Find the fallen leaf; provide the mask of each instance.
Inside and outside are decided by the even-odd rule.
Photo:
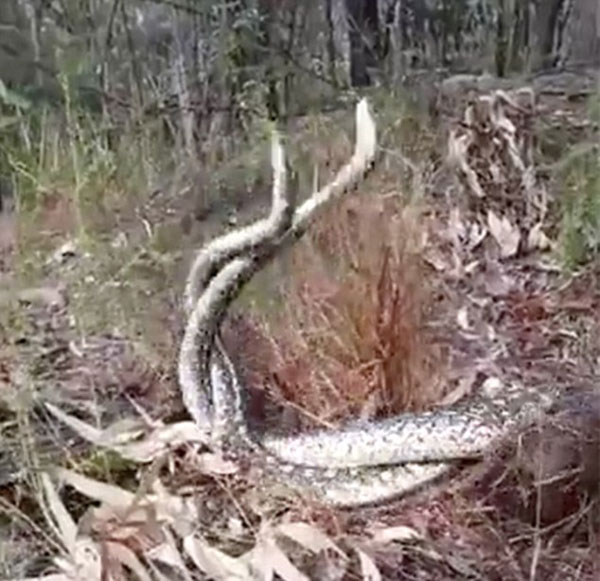
[[[462,307],[458,312],[456,316],[457,323],[462,330],[466,331],[470,329],[470,326],[467,307]]]
[[[460,400],[467,395],[471,393],[477,375],[476,371],[473,370],[464,377],[459,380],[457,387],[448,393],[441,401],[439,405],[442,407],[452,405]]]
[[[67,414],[52,404],[47,403],[46,407],[55,417],[67,425],[82,437],[95,445],[113,450],[125,458],[134,462],[145,463],[151,462],[168,450],[189,443],[207,443],[207,436],[194,421],[184,421],[166,425],[160,425],[146,433],[144,422],[134,418],[121,420],[103,430],[97,428],[79,419]],[[233,470],[230,466],[226,470]]]
[[[272,567],[273,571],[279,575],[283,581],[310,581],[308,577],[301,572],[289,559],[286,554],[282,551],[272,539],[264,539],[264,556],[270,567]]]
[[[459,208],[453,208],[450,212],[448,223],[448,232],[452,241],[456,246],[460,246],[462,241],[466,236],[466,229],[461,217]]]
[[[124,565],[136,575],[142,581],[152,581],[152,577],[145,568],[132,550],[122,544],[113,542],[106,542],[104,546],[110,558],[115,560]]]
[[[476,249],[486,237],[487,233],[486,229],[482,225],[475,221],[470,223],[469,222],[468,233],[468,240],[469,242],[468,247],[471,252]]]
[[[203,453],[198,455],[194,458],[194,462],[202,473],[213,475],[230,475],[238,472],[239,468],[234,462],[224,459],[221,454],[213,453]]]
[[[465,274],[471,274],[476,270],[479,265],[479,260],[474,260],[467,264],[466,264],[464,268]]]
[[[362,577],[363,581],[382,581],[382,577],[379,570],[372,559],[363,551],[357,548],[356,547],[357,556],[358,555],[360,564]]]
[[[46,408],[58,419],[64,423],[89,442],[96,444],[101,441],[103,432],[99,429],[86,423],[79,419],[71,416],[67,414],[52,404],[46,403]]]
[[[433,248],[428,248],[425,252],[423,256],[423,260],[432,267],[438,272],[444,272],[448,267],[448,261],[446,257],[439,251]]]
[[[515,287],[515,281],[510,277],[506,275],[497,267],[490,264],[485,272],[483,282],[486,293],[493,297],[503,297],[509,294],[509,292]]]
[[[258,581],[273,581],[274,579],[275,573],[272,566],[267,560],[265,556],[265,548],[263,543],[259,541],[252,549],[241,556],[240,560],[247,564],[254,575],[252,579],[256,579]]]
[[[61,558],[56,558],[55,562],[71,580],[84,581],[101,581],[103,574],[102,567],[103,563],[99,546],[90,538],[85,537],[77,539],[73,552],[68,560]]]
[[[62,468],[58,468],[56,472],[59,479],[68,484],[89,498],[106,503],[111,507],[122,508],[127,508],[131,506],[135,499],[135,494],[117,486],[94,480],[70,470]]]
[[[64,243],[55,251],[51,257],[49,262],[52,262],[61,264],[65,262],[69,259],[77,257],[78,253],[78,250],[76,242],[72,240],[69,240]]]
[[[239,559],[234,558],[215,548],[210,546],[202,539],[197,536],[192,534],[185,537],[183,541],[183,545],[184,549],[199,570],[215,580],[232,581],[246,581],[252,578],[251,572],[246,564]]]
[[[539,224],[534,225],[529,232],[527,244],[528,248],[532,250],[536,249],[543,250],[547,250],[552,247],[552,243],[543,231],[542,228],[542,223],[537,223]]]
[[[145,556],[149,559],[166,564],[181,571],[187,571],[181,555],[174,544],[168,541],[167,541],[145,551]]]
[[[481,388],[485,395],[489,397],[493,397],[499,394],[504,387],[504,383],[497,377],[488,377],[483,383]]]
[[[406,526],[394,526],[392,527],[385,527],[376,529],[371,532],[373,541],[383,543],[387,543],[397,541],[406,541],[423,540],[423,535],[414,528]]]
[[[488,210],[487,222],[490,232],[500,247],[501,257],[506,258],[517,255],[520,239],[520,233],[518,228],[512,225],[506,217],[498,218],[493,211]]]
[[[160,521],[166,520],[173,528],[178,535],[182,538],[190,534],[196,529],[198,518],[198,506],[193,496],[183,496],[169,493],[161,482],[157,479],[152,486],[153,495],[148,495],[147,499],[151,502],[156,511],[156,518]]]
[[[62,502],[48,474],[44,473],[40,476],[44,492],[45,500],[44,504],[49,511],[53,519],[51,524],[57,526],[59,535],[64,546],[71,555],[74,553],[76,546],[77,526]]]
[[[330,549],[345,557],[345,554],[330,538],[318,529],[306,523],[298,522],[294,523],[285,523],[280,525],[276,528],[276,532],[288,537],[313,553],[318,553]]]

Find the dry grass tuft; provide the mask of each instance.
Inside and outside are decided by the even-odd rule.
[[[251,353],[254,385],[266,385],[276,400],[284,400],[300,411],[307,423],[334,424],[351,417],[374,418],[410,409],[421,409],[439,397],[442,357],[427,326],[427,311],[432,305],[430,284],[426,277],[420,254],[422,239],[414,207],[405,207],[397,197],[384,199],[380,197],[349,197],[341,206],[327,213],[290,256],[291,267],[282,290],[284,297],[282,310],[272,309],[268,316],[258,315],[261,340],[244,341],[244,351],[261,349],[260,357]]]

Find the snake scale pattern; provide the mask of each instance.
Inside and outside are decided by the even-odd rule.
[[[334,505],[354,506],[379,502],[408,492],[447,473],[459,460],[479,460],[487,448],[546,403],[536,391],[523,388],[502,389],[500,393],[479,393],[451,407],[418,414],[404,414],[376,422],[350,424],[338,430],[325,430],[292,436],[257,435],[249,429],[245,420],[245,391],[219,337],[219,329],[230,305],[256,273],[273,259],[284,246],[292,243],[304,233],[321,209],[347,192],[362,179],[376,160],[376,128],[368,103],[363,99],[356,108],[356,142],[354,155],[329,184],[297,208],[287,191],[284,152],[276,133],[273,138],[272,161],[274,178],[271,214],[266,218],[211,241],[198,252],[188,275],[184,300],[188,320],[179,356],[178,375],[184,404],[211,444],[233,453],[251,453],[252,465],[271,477]]]

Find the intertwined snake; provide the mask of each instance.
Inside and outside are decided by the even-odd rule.
[[[287,437],[258,436],[247,427],[244,412],[244,390],[219,337],[219,328],[231,303],[237,298],[245,284],[285,246],[300,238],[322,208],[345,193],[364,176],[376,158],[376,129],[366,100],[361,100],[356,109],[357,135],[354,155],[330,183],[297,208],[287,191],[284,153],[276,134],[273,139],[272,160],[274,177],[271,213],[267,218],[213,240],[198,252],[190,270],[185,291],[185,307],[189,317],[180,352],[178,374],[184,403],[190,414],[212,443],[236,451],[250,451],[255,464],[278,479],[315,494],[325,501],[340,505],[357,505],[376,502],[407,492],[446,473],[456,461],[480,459],[485,450],[531,412],[537,409],[541,401],[537,393],[523,388],[505,389],[500,393],[480,393],[452,407],[419,414],[404,414],[377,422],[351,424],[335,431],[326,430]]]

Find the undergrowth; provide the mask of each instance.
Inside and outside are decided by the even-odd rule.
[[[561,165],[560,176],[560,182],[562,187],[561,204],[561,216],[560,247],[563,260],[568,268],[574,268],[600,255],[600,150],[596,144],[592,144],[576,149],[570,153]]]
[[[595,94],[589,98],[583,111],[586,117],[584,124],[586,131],[575,144],[568,132],[569,127],[564,127],[562,138],[558,143],[558,151],[556,155],[554,175],[556,184],[558,217],[558,252],[560,260],[567,270],[574,270],[596,259],[600,252],[600,149],[598,145],[598,130],[600,126],[600,94]]]
[[[333,425],[350,417],[379,417],[409,409],[420,409],[439,398],[443,357],[427,324],[428,311],[432,309],[432,291],[421,260],[422,232],[419,228],[418,207],[405,205],[398,196],[383,198],[366,194],[346,199],[339,207],[327,211],[289,257],[281,293],[284,297],[281,307],[256,316],[267,346],[261,354],[261,366],[253,380],[256,385],[270,385],[277,399],[282,398],[302,411],[306,420]]]

